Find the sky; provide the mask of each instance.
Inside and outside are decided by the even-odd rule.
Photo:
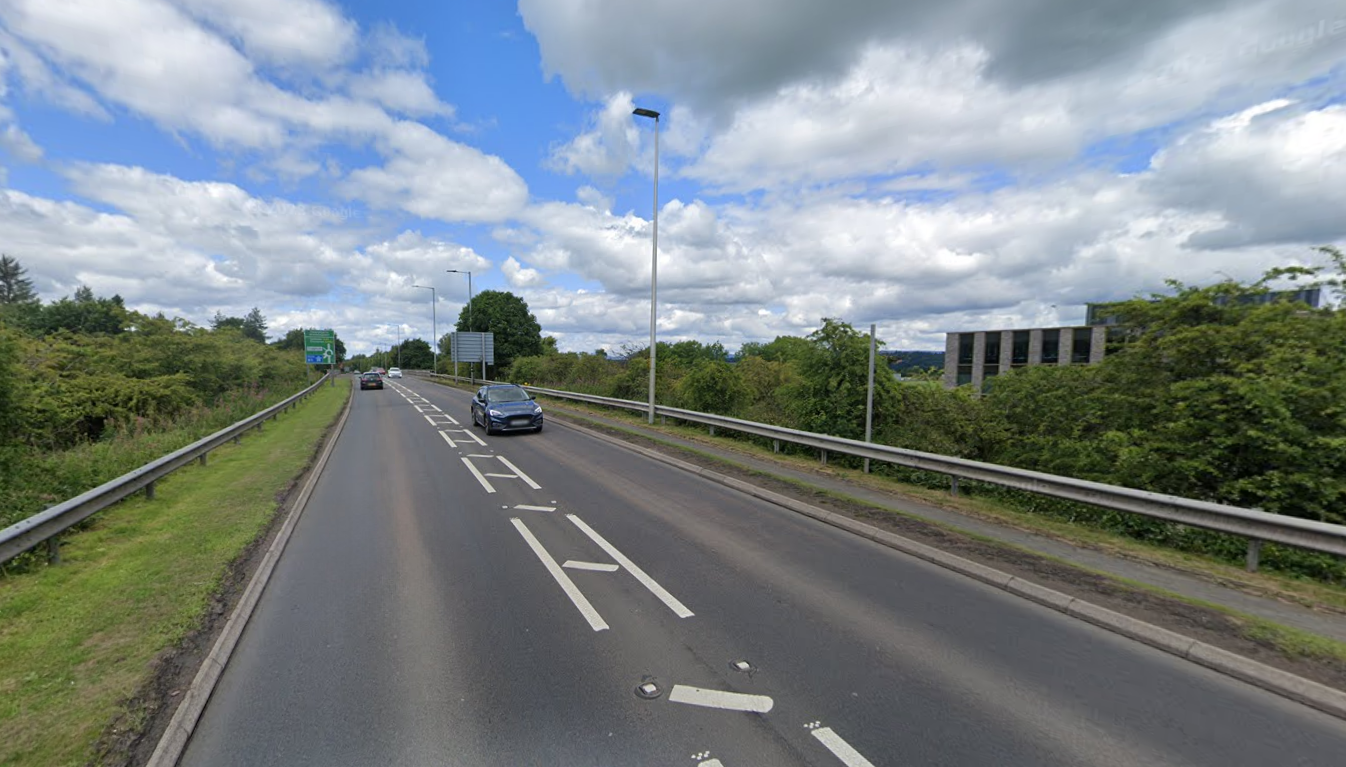
[[[945,332],[1082,323],[1085,303],[1161,292],[1169,278],[1192,284],[1254,279],[1271,266],[1326,263],[1313,248],[1346,240],[1346,5],[1312,0],[1043,0],[1016,4],[979,0],[557,0],[406,2],[294,0],[0,0],[0,251],[20,260],[43,300],[61,299],[84,284],[135,309],[207,325],[217,312],[238,317],[260,307],[273,339],[296,327],[334,328],[353,354],[448,330],[468,299],[469,270],[474,291],[508,290],[522,297],[563,351],[618,350],[648,343],[656,122],[631,113],[637,107],[658,111],[658,338],[726,345],[809,333],[830,316],[866,329],[873,322],[890,349],[943,349]]]

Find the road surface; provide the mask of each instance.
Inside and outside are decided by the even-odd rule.
[[[488,436],[469,422],[468,394],[410,378],[356,394],[351,415],[299,524],[183,756],[190,767],[241,765],[684,765],[688,767],[924,765],[1101,767],[1114,765],[1323,766],[1346,764],[1346,725],[1335,719],[955,574],[553,423],[542,433]]]

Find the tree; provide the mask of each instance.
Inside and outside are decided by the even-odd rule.
[[[677,383],[676,392],[681,405],[690,410],[728,415],[735,415],[748,400],[749,390],[734,367],[722,360],[705,360],[697,364],[695,368]]]
[[[212,320],[212,330],[233,329],[238,331],[245,337],[261,343],[266,343],[266,335],[267,323],[259,308],[253,307],[247,315],[243,317],[226,316],[218,310]]]
[[[222,312],[217,310],[211,322],[211,329],[217,331],[227,329],[239,330],[241,333],[243,329],[244,319],[240,317],[225,316]]]
[[[305,345],[304,342],[304,328],[295,328],[290,330],[280,339],[272,343],[276,348],[287,351],[303,350]]]
[[[543,354],[550,355],[559,353],[557,337],[551,336],[547,336],[542,339]]]
[[[24,277],[26,270],[17,259],[0,253],[0,304],[21,304],[34,301],[38,298],[33,290],[31,280]]]
[[[120,295],[115,295],[110,298],[97,298],[88,286],[81,286],[72,297],[65,297],[34,312],[29,322],[39,335],[46,335],[64,330],[74,333],[101,334],[117,334],[122,332],[128,323],[129,314]]]
[[[1269,280],[1317,277],[1318,270],[1294,267],[1272,270],[1251,286],[1229,281],[1205,288],[1172,283],[1173,294],[1131,300],[1117,305],[1122,339],[1101,364],[1084,369],[1032,368],[998,376],[985,401],[1005,418],[1011,432],[1001,459],[1023,466],[1156,491],[1340,523],[1346,496],[1346,361],[1346,312],[1285,302],[1257,304],[1238,299],[1267,290]]]
[[[252,339],[261,343],[266,343],[266,336],[267,322],[258,307],[253,307],[249,313],[243,318],[242,329],[244,336]]]
[[[394,345],[390,350],[389,355],[394,364],[406,369],[427,370],[432,366],[434,358],[429,343],[419,338],[412,338],[404,341],[399,345]]]
[[[455,327],[460,332],[489,332],[494,334],[494,350],[497,367],[509,365],[515,358],[540,355],[544,352],[540,326],[524,300],[507,291],[488,290],[477,294],[468,306],[461,311]],[[471,324],[469,328],[469,309]]]
[[[781,344],[781,337],[768,346],[789,347],[790,353],[803,352],[798,362],[799,380],[784,393],[799,428],[854,439],[863,438],[868,386],[869,339],[850,325],[832,318],[824,318],[822,327],[808,337],[806,350],[793,343]],[[897,385],[891,375],[875,376],[874,405],[875,422],[879,424],[897,411]]]

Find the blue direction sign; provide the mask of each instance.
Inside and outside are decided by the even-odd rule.
[[[306,364],[332,365],[336,364],[335,335],[334,330],[313,330],[305,329],[304,334],[304,340]]]

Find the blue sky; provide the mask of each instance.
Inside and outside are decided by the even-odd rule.
[[[1136,3],[1123,24],[1085,3],[1050,2],[1020,11],[955,0],[933,15],[921,3],[851,0],[834,9],[808,0],[648,0],[522,0],[512,3],[338,3],[316,0],[7,0],[0,2],[0,250],[19,258],[46,300],[87,284],[100,294],[120,293],[132,307],[204,323],[217,311],[235,315],[260,306],[276,336],[295,326],[332,326],[357,353],[405,336],[431,337],[426,284],[436,286],[441,334],[466,300],[466,280],[445,269],[472,269],[474,289],[510,290],[523,297],[563,349],[619,348],[647,338],[653,123],[630,115],[634,105],[660,110],[660,338],[739,343],[809,333],[826,316],[878,327],[891,348],[942,349],[944,331],[1079,322],[1085,303],[1159,290],[1167,277],[1200,284],[1224,272],[1251,279],[1270,266],[1313,261],[1312,246],[1341,242],[1346,191],[1346,114],[1341,106],[1346,14],[1325,2]]]

